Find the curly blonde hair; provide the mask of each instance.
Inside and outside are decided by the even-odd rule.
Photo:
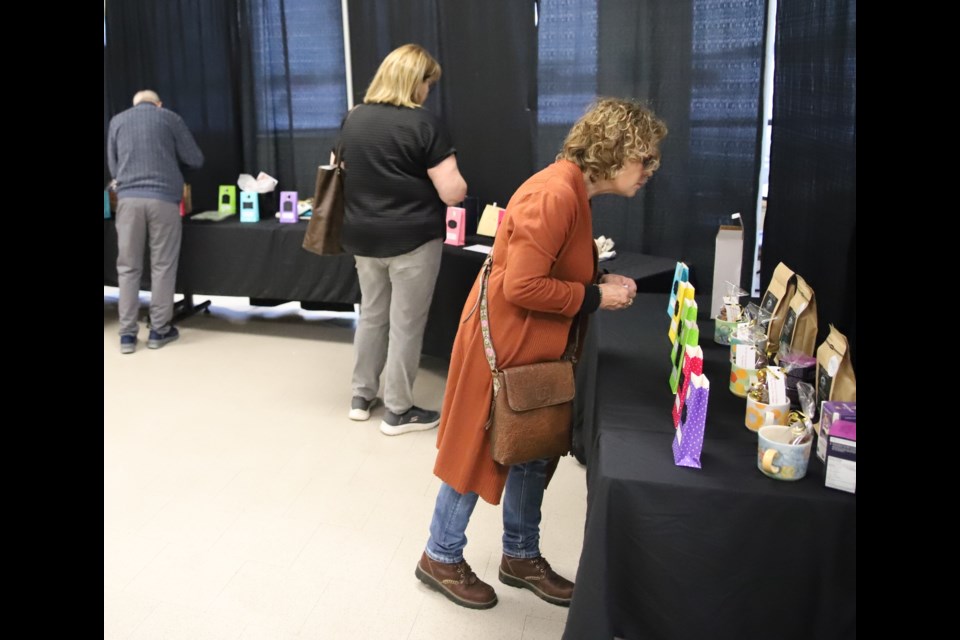
[[[659,144],[667,134],[667,126],[646,106],[635,100],[611,98],[599,98],[571,128],[556,159],[573,161],[592,182],[613,179],[628,161],[634,160],[641,161],[647,171],[651,174],[659,168],[660,158]]]
[[[406,44],[394,50],[383,60],[366,92],[364,104],[390,104],[412,108],[419,107],[417,91],[423,81],[433,85],[441,78],[442,70],[438,62],[421,46],[414,44]]]

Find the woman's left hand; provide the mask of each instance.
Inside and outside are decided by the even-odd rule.
[[[637,287],[635,279],[616,274],[604,274],[600,279],[600,284],[617,284],[626,288],[631,300],[637,295]]]

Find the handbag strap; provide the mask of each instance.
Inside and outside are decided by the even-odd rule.
[[[487,292],[489,276],[492,270],[493,258],[492,250],[483,264],[479,305],[480,313],[480,322],[483,340],[484,351],[493,377],[494,397],[496,397],[500,387],[499,371],[496,361],[496,353],[492,343],[489,325],[488,300]],[[579,339],[579,318],[574,318],[573,338],[568,337],[567,347],[561,359],[565,359],[575,363],[576,359],[575,354]]]
[[[334,159],[333,166],[335,166],[338,175],[342,169],[342,131],[350,116],[360,105],[356,105],[348,111],[341,125],[334,154]]]

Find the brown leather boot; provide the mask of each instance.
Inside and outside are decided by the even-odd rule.
[[[542,599],[550,603],[562,606],[570,606],[574,584],[556,573],[542,556],[530,559],[514,558],[503,554],[499,571],[499,578],[501,582],[510,586],[529,589]]]
[[[416,577],[428,586],[438,591],[455,603],[461,606],[473,609],[489,609],[496,605],[498,600],[495,592],[491,586],[480,580],[465,561],[457,563],[441,563],[433,560],[424,552],[417,566],[415,573]]]

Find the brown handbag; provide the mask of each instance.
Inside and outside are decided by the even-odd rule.
[[[353,108],[347,114],[341,127],[341,140],[337,143],[332,165],[319,165],[316,180],[313,209],[302,246],[306,250],[319,255],[336,255],[344,253],[341,243],[341,235],[345,214],[343,176],[344,171],[342,159],[342,132],[343,126],[357,107]]]
[[[333,165],[318,166],[313,210],[303,242],[303,249],[319,255],[336,255],[344,253],[340,242],[344,216],[343,171],[341,159],[341,148],[338,143]]]
[[[501,465],[512,465],[542,458],[550,458],[565,455],[569,452],[571,444],[572,402],[574,395],[574,376],[573,363],[567,359],[500,369],[498,376],[500,389],[494,395],[490,429],[491,455]]]
[[[490,416],[486,426],[489,431],[492,458],[499,464],[507,466],[539,459],[566,455],[571,448],[572,403],[575,393],[574,368],[576,340],[569,341],[563,359],[498,369],[496,365],[496,356],[490,336],[487,303],[487,283],[492,263],[492,253],[485,263],[481,286],[480,313],[485,352],[493,374],[493,397]]]

